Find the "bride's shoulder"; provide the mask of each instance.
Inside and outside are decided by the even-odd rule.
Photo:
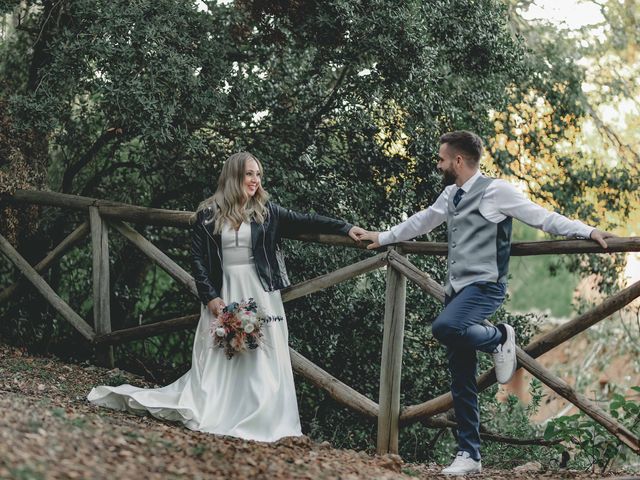
[[[202,205],[198,208],[193,217],[196,222],[203,223],[203,222],[208,223],[212,222],[215,218],[217,213],[217,209],[215,204],[211,204],[209,205]]]
[[[269,200],[265,205],[267,209],[267,210],[270,214],[279,213],[277,212],[283,208],[278,204]]]

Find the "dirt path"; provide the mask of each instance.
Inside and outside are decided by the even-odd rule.
[[[272,445],[195,432],[148,417],[139,417],[97,408],[87,403],[85,397],[91,385],[128,383],[148,385],[144,380],[121,371],[67,364],[52,358],[31,357],[14,348],[0,345],[0,478],[31,479],[58,479],[75,478],[98,479],[116,478],[131,479],[345,479],[390,479],[441,478],[438,465],[404,464],[398,456],[377,456],[355,451],[333,449],[328,443],[318,444],[306,437],[284,439]],[[487,469],[485,473],[472,478],[501,479],[574,478],[601,478],[584,472],[510,472]]]

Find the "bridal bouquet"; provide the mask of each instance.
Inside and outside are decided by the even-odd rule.
[[[270,317],[261,312],[253,298],[239,302],[233,302],[224,307],[223,312],[211,322],[211,331],[214,345],[224,349],[227,358],[231,359],[235,354],[258,348],[262,343],[263,336],[262,329],[263,324],[273,321],[282,320],[282,317]]]

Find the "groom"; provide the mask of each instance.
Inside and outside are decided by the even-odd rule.
[[[458,452],[452,464],[443,470],[443,474],[458,475],[481,472],[479,424],[476,377],[477,369],[476,350],[493,354],[496,376],[499,383],[507,383],[515,372],[517,364],[514,329],[509,325],[486,326],[482,323],[497,310],[505,298],[508,266],[510,254],[512,218],[516,218],[527,224],[556,235],[590,238],[607,248],[605,238],[616,236],[549,211],[533,203],[512,185],[505,181],[484,176],[478,169],[483,150],[482,140],[476,134],[466,131],[454,131],[441,136],[437,168],[442,172],[446,187],[434,204],[385,232],[368,232],[359,236],[360,240],[371,240],[370,249],[397,242],[404,241],[429,232],[446,220],[448,229],[448,273],[445,288],[445,308],[432,324],[433,336],[446,346],[450,372],[452,377],[451,386],[458,431]]]

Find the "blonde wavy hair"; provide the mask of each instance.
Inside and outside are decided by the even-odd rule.
[[[243,222],[252,220],[260,224],[264,223],[268,213],[266,205],[269,196],[260,183],[254,195],[250,197],[245,190],[244,184],[246,163],[253,159],[257,164],[262,179],[263,169],[260,161],[254,156],[247,152],[238,152],[227,158],[224,164],[218,180],[217,191],[210,197],[201,202],[197,209],[196,213],[208,207],[214,208],[214,234],[220,234],[226,221],[237,230]]]

